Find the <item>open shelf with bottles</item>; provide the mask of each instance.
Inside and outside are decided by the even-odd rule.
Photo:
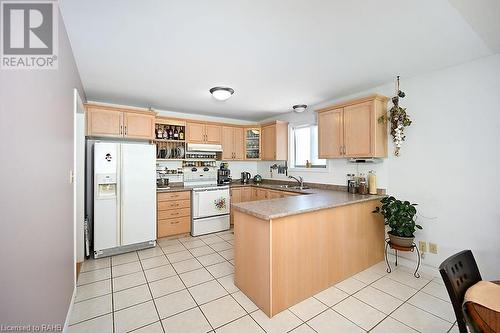
[[[152,141],[156,144],[157,152],[157,161],[182,161],[185,157],[186,143],[185,139],[186,129],[186,125],[185,121],[163,117],[157,117],[155,127],[155,139]]]

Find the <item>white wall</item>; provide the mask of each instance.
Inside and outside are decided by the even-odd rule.
[[[386,187],[390,194],[419,204],[419,221],[425,229],[417,233],[417,239],[438,243],[438,255],[427,254],[423,263],[436,267],[448,256],[463,249],[472,249],[484,278],[498,278],[500,274],[499,258],[500,254],[500,182],[498,176],[500,161],[500,55],[493,56],[435,72],[410,78],[402,78],[401,87],[407,96],[402,101],[402,106],[407,107],[414,124],[407,129],[407,138],[402,148],[401,157],[394,157],[390,143],[391,156],[380,165],[367,166],[376,169],[379,177],[379,187]],[[343,160],[330,161],[330,172],[326,173],[290,173],[303,175],[306,181],[345,184],[345,173],[355,170],[356,166],[350,165]],[[279,119],[297,122],[314,120],[314,109],[354,97],[377,93],[389,96],[395,95],[393,82],[348,97],[311,107],[305,115],[291,114]],[[269,162],[259,162],[259,173],[268,176]]]
[[[83,89],[62,18],[59,15],[59,52],[58,57],[59,65],[57,70],[0,70],[0,150],[1,154],[0,173],[0,243],[2,247],[2,266],[0,276],[0,323],[4,325],[55,324],[63,325],[68,311],[74,288],[74,237],[73,186],[70,182],[70,171],[74,166],[73,124],[74,110],[73,88],[77,88],[83,98]]]

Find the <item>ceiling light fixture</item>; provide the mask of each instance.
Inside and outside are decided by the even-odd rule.
[[[209,91],[215,99],[219,100],[220,101],[224,101],[228,99],[233,95],[234,91],[232,88],[228,87],[214,87],[209,90]]]
[[[294,112],[301,113],[305,111],[307,107],[307,105],[303,104],[299,104],[301,105],[294,105],[293,108]]]

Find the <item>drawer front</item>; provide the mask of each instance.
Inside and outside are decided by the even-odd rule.
[[[189,208],[182,208],[180,209],[175,209],[159,211],[157,213],[157,219],[159,220],[163,219],[167,219],[183,217],[190,217],[191,215],[191,209]]]
[[[184,191],[180,192],[163,192],[157,193],[157,198],[159,202],[162,201],[182,200],[189,200],[190,198],[190,191]]]
[[[190,200],[173,200],[171,201],[159,201],[157,205],[157,207],[158,211],[174,209],[186,208],[190,208]]]
[[[181,218],[165,219],[158,220],[157,225],[157,237],[159,238],[179,234],[186,233],[190,232],[191,221],[191,217],[179,217]]]

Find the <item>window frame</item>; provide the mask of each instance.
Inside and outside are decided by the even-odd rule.
[[[288,171],[294,171],[317,172],[329,172],[329,164],[327,159],[324,159],[326,164],[322,165],[313,165],[308,168],[304,165],[295,165],[295,152],[296,148],[295,135],[295,130],[306,127],[318,127],[317,123],[312,123],[309,122],[305,123],[299,123],[289,124],[289,142],[291,143],[289,146],[289,160],[288,162],[290,166]],[[311,152],[314,151],[315,145],[313,140],[311,140]],[[316,142],[316,147],[318,146],[319,142]],[[317,141],[319,139],[316,135]]]

